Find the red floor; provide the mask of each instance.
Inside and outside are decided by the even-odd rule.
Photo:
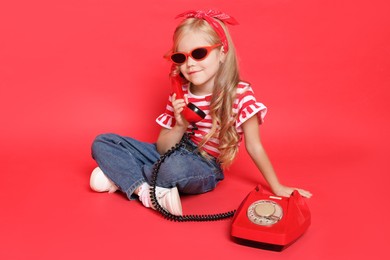
[[[386,1],[373,1],[369,6],[353,1],[274,1],[270,2],[244,1],[240,5],[216,1],[191,1],[185,4],[181,1],[168,1],[173,8],[163,7],[160,1],[149,1],[136,5],[127,1],[41,1],[19,1],[0,5],[0,36],[0,113],[1,117],[0,154],[2,168],[0,196],[0,259],[113,259],[118,258],[159,259],[358,259],[388,259],[390,255],[387,248],[390,229],[387,196],[389,181],[388,171],[390,74],[390,20],[387,15],[388,5]],[[206,223],[176,223],[165,220],[157,212],[145,208],[137,201],[130,202],[121,194],[96,194],[89,189],[89,175],[95,164],[90,155],[90,144],[97,133],[114,132],[153,142],[159,130],[154,120],[164,106],[168,90],[165,73],[169,66],[160,58],[169,47],[171,32],[178,21],[169,20],[184,9],[214,6],[234,15],[241,25],[231,29],[240,55],[243,75],[251,81],[259,99],[270,108],[261,130],[263,141],[282,182],[308,189],[315,195],[307,202],[312,214],[312,224],[303,236],[281,253],[239,245],[230,238],[231,220]],[[182,197],[184,211],[188,214],[205,214],[235,209],[256,184],[264,182],[243,148],[235,164],[226,174],[226,178],[215,191],[203,195]]]

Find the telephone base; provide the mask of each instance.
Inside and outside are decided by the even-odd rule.
[[[279,245],[266,243],[249,240],[235,237],[232,238],[235,243],[242,245],[270,251],[273,251],[280,252],[292,244],[286,245]]]
[[[304,200],[296,190],[289,198],[275,196],[263,193],[258,185],[243,201],[239,207],[233,218],[231,229],[231,235],[236,243],[276,251],[280,251],[286,248],[293,243],[302,235],[303,235],[310,225],[311,221],[311,214]]]

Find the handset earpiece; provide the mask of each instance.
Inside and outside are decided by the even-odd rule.
[[[195,123],[205,118],[206,114],[202,110],[192,103],[191,102],[187,104],[187,105],[182,112],[182,114],[186,120],[190,123]],[[179,99],[184,99],[184,95],[182,89],[182,82],[183,82],[181,77],[177,70],[172,70],[170,76],[172,89],[175,94],[176,92],[176,98]]]

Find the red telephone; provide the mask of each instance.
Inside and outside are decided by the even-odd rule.
[[[311,214],[304,200],[300,195],[298,191],[294,191],[289,198],[264,194],[258,185],[253,191],[248,194],[239,207],[233,218],[231,230],[231,235],[238,243],[242,244],[276,251],[280,251],[289,246],[305,232],[310,225],[311,221]]]
[[[205,118],[206,115],[202,110],[192,103],[188,103],[186,107],[184,109],[182,113],[182,114],[186,120],[190,123],[195,123]],[[176,98],[179,99],[184,99],[184,97],[182,87],[182,79],[179,73],[173,70],[172,71],[170,75],[172,89],[175,94],[176,92]]]

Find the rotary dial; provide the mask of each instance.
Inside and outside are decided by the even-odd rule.
[[[250,205],[247,211],[247,215],[250,221],[257,225],[268,226],[272,225],[280,221],[283,215],[283,211],[280,205],[275,202],[271,200],[260,200],[255,202]]]

